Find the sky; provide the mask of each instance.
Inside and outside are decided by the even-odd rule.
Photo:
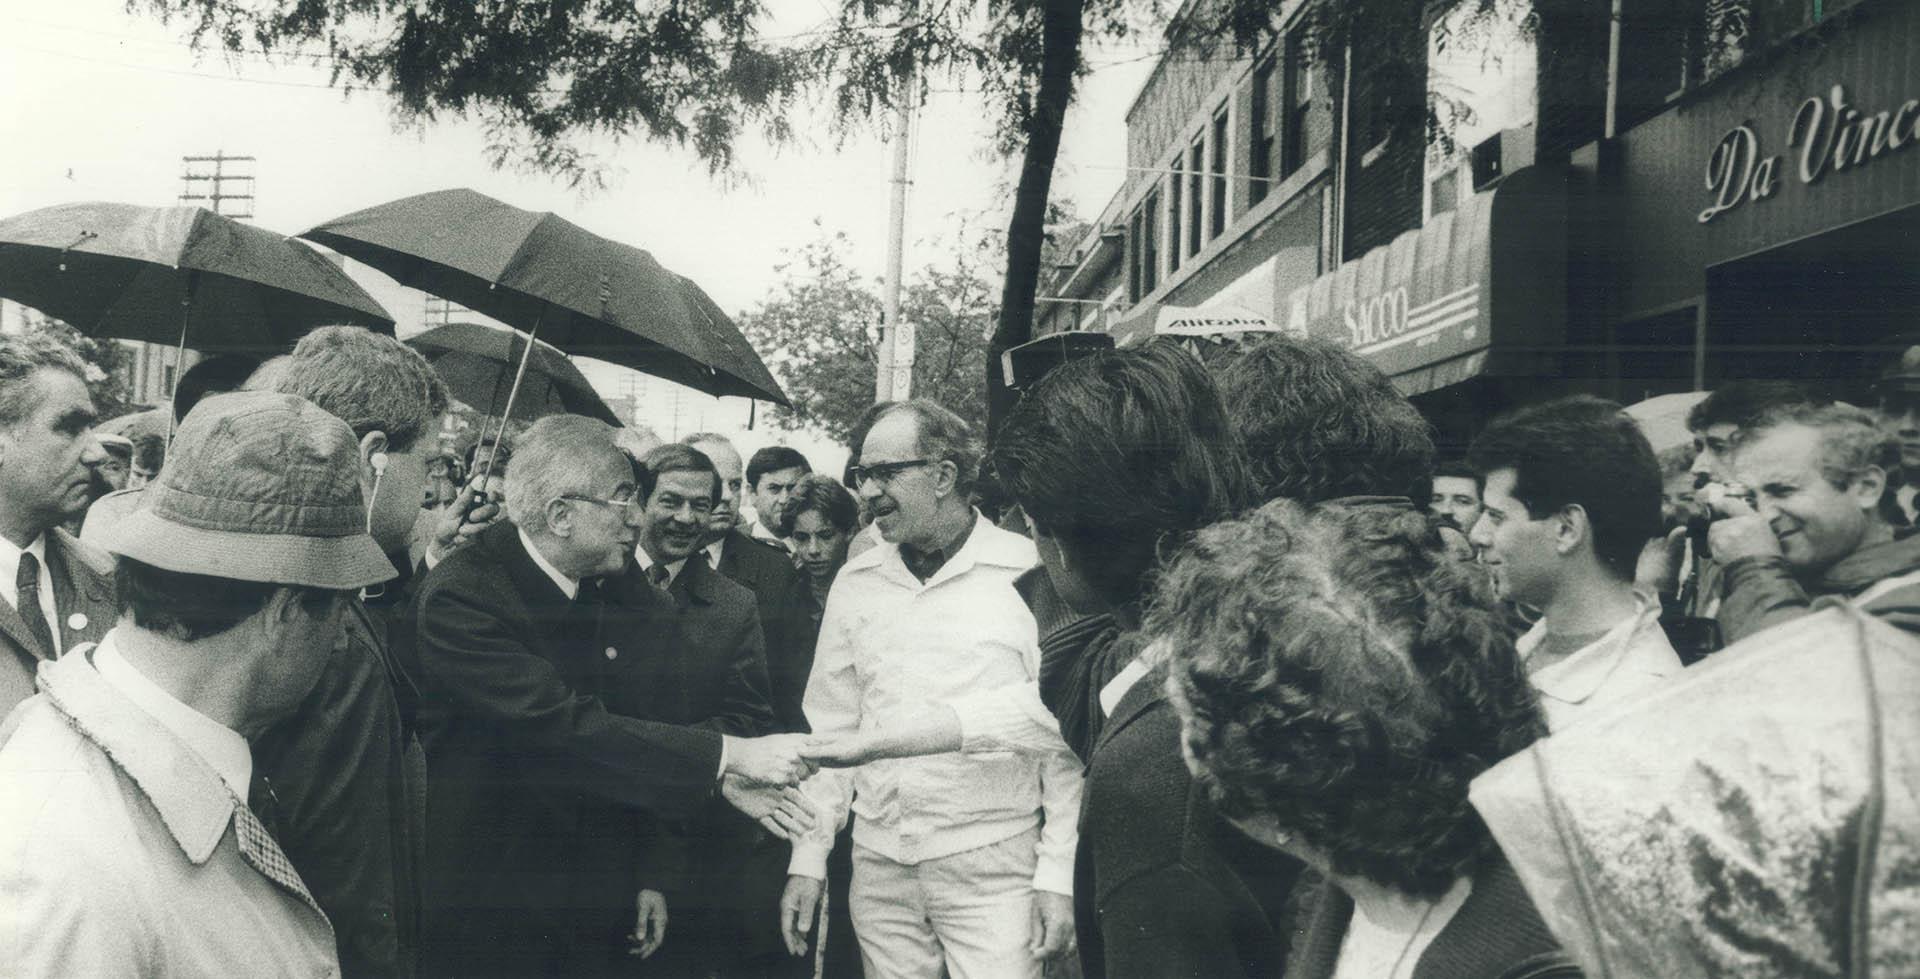
[[[523,208],[553,212],[589,230],[649,250],[662,264],[695,280],[729,313],[752,308],[779,282],[782,257],[826,232],[845,231],[852,243],[848,262],[878,278],[884,269],[891,151],[888,143],[869,132],[837,145],[817,112],[801,119],[802,142],[775,150],[751,138],[740,147],[741,172],[731,179],[711,178],[689,150],[637,141],[600,147],[615,167],[604,191],[578,191],[552,177],[491,168],[479,125],[459,118],[403,128],[384,93],[332,90],[324,68],[190,51],[183,26],[127,11],[123,0],[0,0],[0,148],[0,216],[82,199],[172,205],[181,192],[182,156],[221,153],[255,156],[255,224],[293,234],[338,215],[413,194],[456,186],[470,187]],[[977,96],[936,81],[916,125],[907,226],[907,269],[938,261],[924,240],[949,229],[961,213],[985,214],[992,225],[1004,223],[1014,166],[991,156],[989,114]],[[1087,53],[1094,70],[1069,115],[1054,196],[1088,218],[1099,212],[1124,180],[1125,111],[1154,64],[1131,48]],[[739,434],[744,449],[779,441],[824,454],[818,466],[837,472],[839,461],[823,440],[760,429],[747,433],[748,402],[711,398],[590,360],[580,366],[605,394],[637,393],[647,420],[663,434],[705,429]],[[421,328],[425,297],[351,262],[348,271],[394,314],[402,337]],[[819,27],[826,19],[827,0],[774,0],[771,33]]]

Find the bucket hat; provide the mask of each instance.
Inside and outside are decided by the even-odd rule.
[[[359,589],[393,578],[397,571],[366,530],[366,511],[357,475],[358,445],[346,423],[302,398],[277,393],[256,391],[208,396],[182,422],[158,481],[147,487],[147,503],[113,527],[104,543],[108,551],[167,570],[239,580],[341,590]]]

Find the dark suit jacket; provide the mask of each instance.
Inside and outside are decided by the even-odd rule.
[[[765,644],[771,700],[779,732],[803,732],[808,730],[801,704],[812,663],[813,639],[806,583],[793,566],[792,557],[783,550],[735,530],[725,538],[717,571],[750,590],[758,604]]]
[[[603,699],[631,685],[624,674],[645,660],[661,628],[641,611],[593,597],[591,586],[574,602],[529,557],[512,525],[503,522],[437,566],[420,586],[411,614],[413,642],[402,652],[401,663],[420,686],[420,726],[429,766],[423,970],[431,974],[463,972],[589,971],[574,955],[614,947],[631,920],[634,808],[680,817],[702,810],[716,784],[722,749],[721,734],[639,720],[611,712]],[[603,916],[608,906],[625,906],[625,916]]]
[[[751,737],[771,732],[776,724],[769,702],[757,604],[752,592],[694,559],[687,562],[665,596],[651,587],[637,569],[622,578],[619,586],[629,592],[643,588],[668,606],[673,628],[662,632],[670,640],[646,656],[644,669],[629,673],[633,685],[620,696],[638,704],[639,716]],[[697,951],[713,963],[781,951],[774,913],[784,884],[788,848],[720,799],[713,799],[698,813],[685,819],[655,819],[645,826],[637,874],[637,885],[666,893],[670,913],[698,908],[719,912],[724,936],[683,928],[667,940],[701,940],[711,947]],[[677,921],[692,925],[693,917],[682,915]],[[623,597],[622,601],[639,605],[640,599]]]
[[[112,577],[114,561],[109,554],[72,536],[60,528],[46,531],[46,565],[42,585],[51,580],[60,621],[54,624],[62,650],[48,650],[30,636],[16,609],[0,600],[0,669],[0,717],[6,716],[17,704],[34,695],[37,666],[78,645],[98,642],[118,617]]]
[[[1203,788],[1190,777],[1179,747],[1179,720],[1164,691],[1164,672],[1157,669],[1134,683],[1103,727],[1093,751],[1085,783],[1075,881],[1076,919],[1085,976],[1158,978],[1275,977],[1282,976],[1294,921],[1289,901],[1303,864],[1244,836],[1216,814]]]
[[[1560,950],[1509,864],[1497,854],[1475,874],[1468,898],[1418,960],[1413,979],[1579,979],[1582,973]],[[1328,881],[1311,901],[1316,908],[1312,921],[1296,947],[1287,969],[1288,979],[1331,979],[1353,911],[1353,901]]]

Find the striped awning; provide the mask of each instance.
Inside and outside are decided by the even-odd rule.
[[[1406,395],[1419,394],[1465,380],[1487,369],[1494,338],[1496,293],[1508,292],[1502,306],[1527,308],[1528,332],[1557,332],[1563,311],[1550,298],[1563,295],[1565,241],[1563,220],[1560,231],[1542,230],[1553,210],[1564,216],[1563,183],[1556,200],[1553,182],[1534,179],[1516,182],[1517,172],[1498,188],[1466,197],[1455,210],[1429,218],[1423,227],[1405,232],[1391,242],[1291,292],[1280,309],[1285,329],[1297,335],[1318,336],[1349,347],[1378,365]],[[1502,218],[1501,241],[1495,238],[1496,197],[1501,211],[1519,218]],[[1501,254],[1514,256],[1505,270],[1496,269],[1496,244]],[[1508,198],[1524,198],[1525,205],[1508,205]],[[1528,336],[1529,344],[1547,337]],[[1550,288],[1556,277],[1563,288]],[[1496,290],[1496,274],[1504,276]]]

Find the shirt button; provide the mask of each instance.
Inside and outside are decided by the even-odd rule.
[[[618,655],[617,649],[613,647],[607,647],[604,651],[605,657],[610,660],[616,659]]]

